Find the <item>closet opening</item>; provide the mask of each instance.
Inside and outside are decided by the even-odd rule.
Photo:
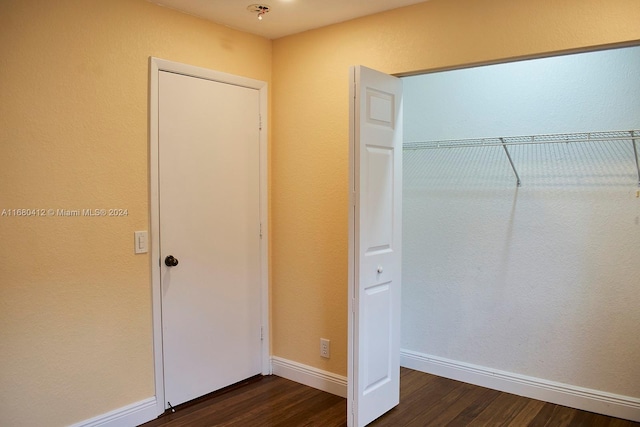
[[[401,348],[402,366],[483,386],[613,416],[638,420],[640,412],[640,335],[636,334],[640,319],[640,197],[638,157],[640,139],[640,46],[628,47],[403,77],[404,97],[402,321]]]

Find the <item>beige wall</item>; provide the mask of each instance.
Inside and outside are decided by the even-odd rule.
[[[115,207],[129,209],[125,218],[34,218],[0,217],[0,425],[62,425],[87,419],[154,395],[149,256],[133,254],[132,231],[148,228],[147,111],[149,55],[272,82],[271,205],[272,330],[274,355],[344,375],[346,370],[347,300],[347,249],[348,65],[361,63],[393,74],[589,47],[640,39],[638,0],[617,1],[587,0],[522,2],[509,0],[438,0],[277,40],[273,43],[139,0],[62,0],[51,2],[32,0],[0,0],[0,149],[0,210],[13,208],[72,209]],[[332,358],[327,361],[319,357],[319,336],[332,339]]]
[[[347,277],[348,87],[348,70],[350,65],[361,64],[389,73],[410,74],[420,70],[448,68],[469,64],[501,61],[512,58],[546,55],[553,52],[572,51],[640,39],[640,3],[636,0],[551,0],[529,1],[499,0],[432,0],[424,3],[276,40],[273,45],[272,221],[273,329],[273,350],[275,355],[340,374],[346,375],[347,319]],[[329,361],[318,357],[320,336],[332,339],[332,357]]]
[[[139,0],[1,0],[0,11],[0,210],[14,208],[49,209],[128,208],[128,216],[120,218],[0,217],[0,426],[56,426],[81,421],[154,395],[149,255],[133,255],[133,231],[148,229],[148,57],[154,56],[267,81],[271,79],[271,42]]]

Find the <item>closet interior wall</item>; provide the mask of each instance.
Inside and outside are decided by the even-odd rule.
[[[640,334],[636,333],[640,322],[640,196],[632,143],[627,142],[513,145],[508,148],[523,183],[519,188],[502,146],[404,150],[402,349],[425,358],[433,357],[459,365],[469,365],[640,399]],[[632,47],[422,75],[404,78],[404,141],[425,141],[561,133],[640,129],[640,47]]]

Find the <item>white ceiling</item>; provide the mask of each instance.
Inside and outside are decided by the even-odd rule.
[[[247,0],[148,0],[154,3],[200,17],[236,29],[273,39],[348,20],[425,1],[426,0],[267,0],[263,1]],[[248,11],[247,7],[252,4],[264,4],[270,6],[270,11],[265,15],[263,20],[259,21],[256,14]]]

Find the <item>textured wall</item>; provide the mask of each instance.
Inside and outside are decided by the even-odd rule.
[[[640,30],[636,17],[640,15],[640,3],[635,0],[573,0],[561,2],[546,0],[531,2],[504,0],[431,0],[424,3],[276,40],[273,44],[272,245],[273,350],[275,355],[345,375],[347,338],[347,284],[348,82],[349,65],[361,64],[390,73],[413,73],[420,70],[448,68],[471,63],[500,61],[508,58],[544,55],[553,52],[583,49],[594,46],[640,39]],[[332,358],[327,360],[319,358],[318,339],[322,336],[332,339]]]
[[[133,231],[148,229],[148,56],[154,56],[270,81],[271,42],[157,6],[143,0],[64,0],[49,2],[32,0],[0,1],[0,99],[0,209],[66,209],[127,208],[126,217],[30,217],[0,216],[0,420],[1,426],[67,425],[154,396],[149,256],[133,254]]]
[[[403,323],[402,348],[495,369],[635,397],[640,397],[640,338],[636,332],[640,319],[640,291],[638,287],[640,247],[640,199],[636,198],[637,178],[631,143],[519,146],[509,148],[523,182],[519,190],[501,147],[405,151],[404,161]],[[425,140],[640,128],[640,47],[636,47],[416,76],[405,79],[405,132],[408,140]]]

